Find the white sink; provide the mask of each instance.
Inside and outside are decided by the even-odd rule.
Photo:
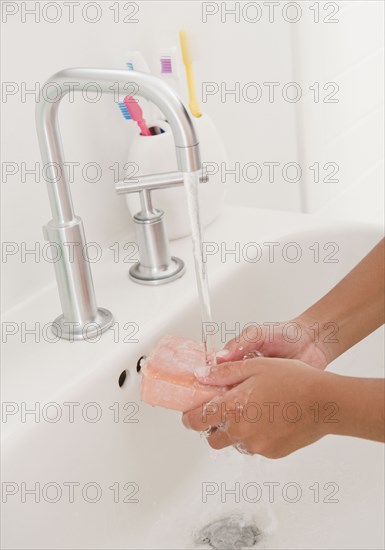
[[[206,524],[234,513],[257,526],[262,532],[255,548],[383,548],[384,487],[383,471],[384,447],[380,444],[349,438],[328,437],[281,460],[270,460],[241,455],[232,448],[215,453],[198,434],[184,429],[178,413],[141,404],[139,397],[140,374],[135,371],[138,359],[149,352],[156,341],[167,332],[201,338],[190,240],[185,239],[172,243],[172,252],[187,262],[187,275],[171,284],[155,288],[141,287],[127,278],[128,263],[113,263],[111,251],[93,270],[98,305],[110,308],[120,328],[107,333],[97,343],[34,342],[32,336],[21,342],[20,334],[9,338],[3,352],[2,399],[19,410],[3,418],[2,431],[4,455],[2,469],[3,491],[2,546],[9,549],[190,549],[197,547],[194,537]],[[250,322],[279,321],[293,317],[330,288],[381,238],[382,230],[378,226],[336,224],[331,226],[308,215],[230,207],[206,230],[205,241],[240,245],[241,251],[248,242],[257,242],[266,252],[265,242],[278,242],[276,261],[270,263],[265,254],[259,262],[235,261],[233,256],[222,262],[219,254],[209,258],[209,275],[215,320],[229,326]],[[357,376],[383,376],[382,330],[377,331],[334,363],[331,370]],[[55,286],[8,314],[6,322],[46,325],[61,312]],[[282,259],[283,244],[296,241],[303,255],[296,264]],[[302,495],[296,504],[283,499],[283,486],[291,481],[302,489]],[[248,502],[242,494],[245,484],[259,484],[263,490],[260,502]],[[36,401],[42,410],[37,423],[29,414],[24,423],[20,410],[30,408]],[[333,242],[339,246],[335,264],[322,261],[332,249],[323,250],[323,244]],[[318,241],[322,260],[316,264],[309,246]],[[30,490],[37,482],[40,502],[23,493],[23,486]],[[134,325],[125,323],[138,324],[137,343],[124,343]],[[272,503],[268,503],[268,482],[278,482]],[[83,414],[91,420],[97,409],[89,403],[96,403],[103,416],[96,422],[86,421]],[[239,502],[224,490],[238,487],[241,491]],[[69,422],[69,406],[64,403],[76,403],[73,422]],[[55,416],[53,401],[63,417],[56,422],[47,421]],[[124,369],[129,373],[122,387],[117,382]],[[318,482],[321,502],[316,503],[313,488]],[[71,503],[69,484],[77,483]],[[96,495],[95,486],[101,494],[98,502],[90,502]],[[202,499],[209,488],[219,491]]]

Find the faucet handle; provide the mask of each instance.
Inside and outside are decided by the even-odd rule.
[[[152,190],[168,188],[183,185],[184,181],[183,172],[174,171],[176,172],[170,172],[146,175],[135,178],[130,178],[116,182],[115,187],[117,194],[123,194],[137,192],[148,190]],[[202,170],[199,179],[199,183],[206,183],[209,179],[207,172]]]
[[[139,261],[129,269],[129,275],[132,280],[138,283],[150,285],[157,285],[172,281],[183,275],[185,268],[182,260],[170,254],[164,218],[164,212],[153,208],[150,191],[182,185],[184,181],[183,172],[169,172],[164,173],[143,176],[120,181],[115,184],[115,188],[118,194],[139,192],[142,210],[133,216],[139,252]],[[208,182],[208,177],[207,173],[201,173],[199,182]]]
[[[118,194],[139,192],[141,201],[142,210],[133,216],[139,250],[139,261],[129,271],[129,275],[132,280],[141,284],[156,285],[171,281],[183,275],[185,269],[183,260],[170,255],[168,238],[167,238],[163,212],[153,208],[151,198],[151,191],[161,189],[183,185],[184,181],[183,173],[178,171],[147,175],[135,178],[119,181],[114,185]],[[208,182],[208,176],[206,172],[202,172],[199,179],[201,183]]]

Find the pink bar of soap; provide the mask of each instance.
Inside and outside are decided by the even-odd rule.
[[[142,370],[141,396],[142,400],[150,404],[185,412],[200,406],[226,391],[226,387],[203,385],[197,379],[194,372],[197,368],[206,366],[204,350],[202,346],[190,339],[178,336],[165,336],[159,342],[151,354],[146,360]]]

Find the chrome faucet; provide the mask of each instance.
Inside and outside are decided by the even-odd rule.
[[[36,125],[42,159],[45,169],[52,219],[44,228],[44,237],[60,248],[61,255],[55,266],[56,279],[63,313],[53,322],[52,329],[57,336],[69,340],[80,340],[94,337],[109,328],[113,323],[113,316],[109,310],[97,307],[90,265],[84,256],[85,236],[81,218],[74,213],[71,194],[66,174],[58,121],[58,109],[61,99],[72,90],[80,91],[91,82],[97,85],[103,93],[115,93],[118,84],[120,94],[139,95],[156,104],[166,117],[173,133],[179,172],[146,176],[133,181],[119,182],[116,189],[119,193],[140,192],[142,209],[134,218],[138,238],[140,261],[130,271],[131,278],[143,283],[156,284],[174,279],[183,273],[184,266],[182,261],[169,255],[167,239],[163,223],[163,212],[152,208],[150,190],[183,184],[183,173],[197,171],[201,168],[199,144],[191,118],[183,103],[170,86],[157,77],[141,72],[121,70],[74,68],[61,71],[52,76],[43,86],[36,110]],[[202,176],[201,181],[207,180]]]

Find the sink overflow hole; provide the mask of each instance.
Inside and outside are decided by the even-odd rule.
[[[124,384],[128,376],[128,372],[129,371],[125,370],[120,374],[118,381],[119,387],[122,387]]]
[[[142,361],[147,357],[145,356],[141,356],[138,360],[137,362],[136,369],[138,373],[141,371],[142,365]]]

